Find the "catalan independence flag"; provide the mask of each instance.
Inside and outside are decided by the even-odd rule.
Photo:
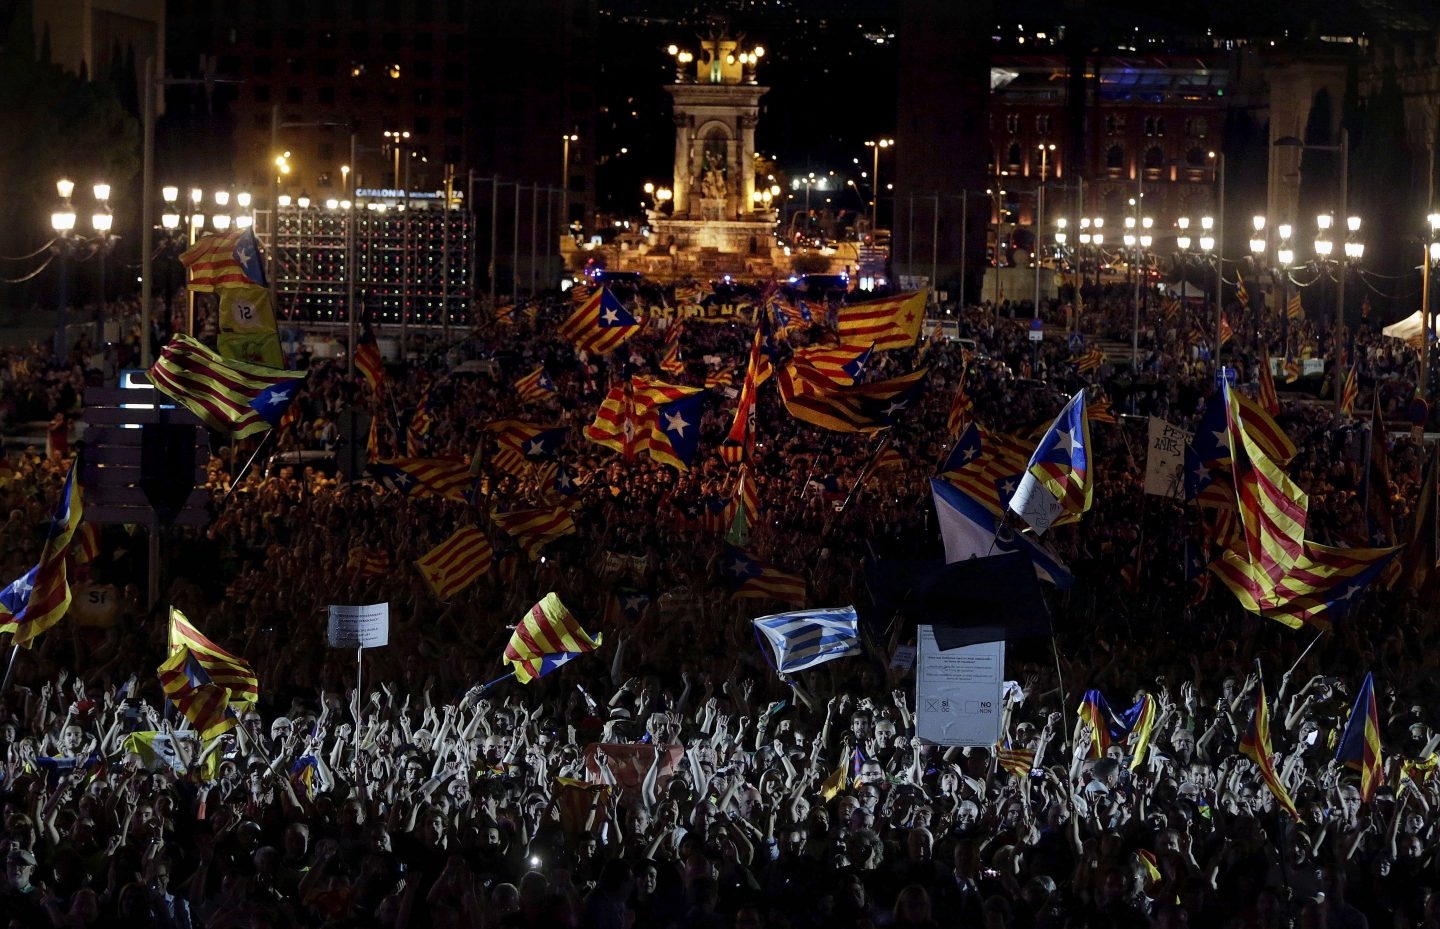
[[[225,285],[253,284],[263,286],[267,284],[253,227],[248,227],[243,230],[202,236],[178,258],[190,273],[190,290],[208,292]]]
[[[205,740],[213,739],[233,729],[237,722],[236,714],[228,707],[231,699],[230,691],[214,682],[197,657],[188,647],[182,646],[159,665],[158,674],[165,694]]]
[[[523,684],[544,673],[540,664],[544,658],[569,653],[579,654],[593,651],[602,644],[602,636],[591,637],[580,625],[576,618],[552,591],[534,605],[516,625],[503,654],[502,662],[512,665],[516,679]]]
[[[757,420],[757,398],[763,354],[763,323],[757,321],[745,374],[731,426],[721,446],[721,458],[730,464],[749,460],[754,451]]]
[[[170,613],[169,640],[169,653],[172,657],[183,649],[188,649],[213,682],[229,691],[231,703],[258,703],[258,679],[252,666],[243,659],[225,650],[204,636],[185,616],[180,610],[172,607]]]
[[[492,511],[490,515],[495,524],[512,537],[527,554],[532,562],[538,560],[545,546],[557,539],[573,533],[577,530],[570,510],[562,505],[554,507],[526,509],[507,512]]]
[[[556,389],[554,383],[545,366],[542,364],[529,373],[518,379],[514,385],[517,394],[522,403],[539,403],[555,395]]]
[[[1259,385],[1257,395],[1257,400],[1263,410],[1272,417],[1278,415],[1280,411],[1280,406],[1277,392],[1271,369],[1271,365],[1267,347],[1262,344],[1259,362]]]
[[[195,414],[210,428],[240,438],[272,428],[274,424],[265,417],[255,403],[265,396],[273,397],[287,385],[298,386],[306,374],[226,359],[191,336],[177,333],[163,349],[160,357],[149,370],[149,378],[155,387]],[[285,400],[293,399],[293,392]]]
[[[1008,738],[996,746],[995,755],[999,768],[1019,777],[1028,776],[1035,764],[1035,750],[1023,748],[1013,746]]]
[[[1368,804],[1373,799],[1377,788],[1385,781],[1379,729],[1380,722],[1371,673],[1367,673],[1339,742],[1335,760],[1359,772],[1361,803]]]
[[[1248,729],[1239,746],[1240,752],[1254,761],[1261,771],[1262,777],[1281,808],[1297,823],[1301,818],[1287,790],[1275,768],[1270,732],[1269,713],[1263,682],[1257,685],[1256,706]]]
[[[1347,416],[1353,416],[1356,400],[1358,399],[1359,387],[1356,369],[1353,365],[1348,371],[1345,378],[1340,396],[1340,414]]]
[[[368,470],[384,484],[405,496],[419,496],[432,495],[467,503],[474,480],[468,463],[449,459],[400,457],[381,460],[369,463]]]
[[[771,598],[784,602],[803,603],[806,596],[806,584],[804,578],[799,575],[778,569],[732,546],[726,546],[720,565],[722,579],[731,597],[736,598]]]
[[[797,365],[807,365],[810,370],[809,374],[814,380],[827,379],[837,386],[851,386],[863,374],[870,362],[876,345],[872,342],[866,346],[843,345],[837,348],[822,346],[808,346],[794,350],[793,359]]]
[[[876,350],[909,348],[915,345],[922,327],[928,292],[919,291],[840,307],[838,313],[838,332],[843,345],[864,346],[873,342]]]
[[[379,349],[377,340],[370,326],[366,323],[354,349],[354,366],[374,391],[381,391],[385,381],[385,371],[383,359]]]
[[[785,366],[776,378],[782,401],[792,416],[806,423],[835,432],[872,432],[895,425],[909,409],[918,403],[928,369],[923,368],[899,377],[847,387],[837,387],[828,381],[815,378],[809,369],[792,363]]]
[[[633,337],[643,328],[643,322],[630,313],[607,288],[602,287],[560,325],[559,334],[574,344],[576,348],[594,354],[608,354]]]
[[[1090,433],[1085,390],[1075,394],[1045,434],[1029,460],[1027,468],[1008,506],[1038,532],[1044,532],[1062,516],[1077,516],[1087,511],[1092,503],[1094,478],[1090,458]]]
[[[36,566],[6,587],[0,594],[0,632],[12,632],[14,644],[29,648],[37,637],[60,622],[69,608],[71,597],[67,562],[72,542],[83,517],[81,489],[77,477],[78,458],[72,464],[50,523],[48,533]]]
[[[947,413],[947,431],[950,435],[958,437],[964,432],[973,416],[974,406],[973,401],[967,391],[966,384],[969,368],[968,364],[962,369],[951,404]]]
[[[488,540],[477,527],[463,526],[415,562],[422,576],[438,599],[444,601],[461,592],[477,579],[490,570],[493,560],[493,550]]]

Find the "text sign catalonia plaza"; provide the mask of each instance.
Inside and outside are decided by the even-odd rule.
[[[329,605],[328,643],[331,647],[344,648],[368,648],[388,645],[389,606],[388,602],[370,605]]]

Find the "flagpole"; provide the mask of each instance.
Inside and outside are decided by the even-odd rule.
[[[1325,631],[1321,630],[1296,660],[1292,665],[1290,669],[1286,672],[1286,676],[1291,675],[1306,656],[1320,640]]]
[[[365,706],[363,688],[363,646],[357,646],[357,674],[356,695],[357,717],[355,721],[354,765],[357,787],[363,774],[360,749],[363,724],[363,712]]]
[[[8,691],[13,678],[15,668],[20,650],[20,644],[16,643],[11,645],[11,653],[2,682],[0,682],[0,696],[3,696]]]
[[[221,502],[221,507],[226,503],[239,485],[276,431],[274,427],[268,430],[255,450],[240,471],[235,477]]]
[[[873,471],[879,456],[892,438],[888,429],[881,437],[874,450],[865,464],[838,512],[834,515],[836,519],[844,516],[852,502],[863,489],[864,482]]]

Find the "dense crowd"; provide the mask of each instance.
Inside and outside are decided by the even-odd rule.
[[[407,425],[422,402],[430,419],[422,454],[479,462],[473,501],[404,494],[318,466],[259,465],[232,486],[258,441],[214,443],[210,525],[164,532],[162,602],[144,603],[144,533],[104,526],[97,554],[76,568],[73,616],[18,656],[0,710],[5,880],[0,916],[14,926],[290,927],[965,927],[1440,926],[1440,863],[1431,852],[1440,802],[1430,613],[1401,577],[1374,584],[1327,632],[1295,631],[1244,613],[1225,589],[1188,579],[1182,564],[1194,508],[1142,493],[1146,414],[1192,429],[1214,380],[1194,331],[1207,325],[1200,307],[1148,313],[1138,372],[1118,358],[1082,377],[1063,339],[1034,346],[1007,307],[948,308],[963,340],[876,355],[872,378],[930,367],[924,402],[889,434],[901,467],[866,476],[875,437],[822,432],[790,418],[770,387],[762,388],[752,471],[762,502],[749,550],[806,578],[808,606],[867,603],[867,565],[941,554],[928,484],[953,442],[945,421],[963,370],[975,417],[990,429],[1018,431],[1049,422],[1071,391],[1099,382],[1119,418],[1092,426],[1097,501],[1082,521],[1049,534],[1078,579],[1069,591],[1046,590],[1056,638],[1010,643],[1002,746],[945,749],[916,740],[914,672],[891,651],[914,631],[866,628],[865,651],[780,680],[753,639],[748,620],[784,604],[727,598],[716,568],[724,534],[695,515],[729,496],[739,471],[716,454],[735,407],[727,390],[711,388],[699,457],[689,471],[619,456],[580,437],[612,381],[636,373],[694,385],[742,376],[753,328],[734,318],[684,323],[681,375],[658,369],[666,327],[654,326],[609,359],[580,356],[553,332],[570,305],[561,298],[481,325],[451,346],[406,345],[380,393],[346,374],[343,361],[312,360],[298,415],[275,449],[334,449],[346,441],[344,412],[355,405],[377,418],[374,455],[406,455]],[[514,475],[495,468],[485,422],[505,416],[568,426],[576,530],[532,561],[495,528],[493,570],[450,602],[439,602],[411,564],[460,525],[488,526],[488,512],[556,501],[539,469]],[[1299,447],[1289,473],[1310,494],[1311,538],[1333,545],[1364,544],[1358,423],[1288,393],[1279,421]],[[157,680],[172,606],[257,669],[261,694],[231,733],[205,743],[168,704]],[[0,481],[6,579],[34,564],[67,462],[61,441],[16,455]],[[529,684],[494,683],[511,626],[546,591],[555,591],[604,646]],[[0,398],[12,422],[75,415],[88,371],[35,349],[6,356]],[[1364,673],[1375,675],[1387,780],[1364,805],[1357,775],[1333,758]],[[1327,350],[1324,325],[1286,332],[1235,307],[1228,359],[1252,382],[1262,337],[1270,357]],[[1148,745],[1122,738],[1095,757],[1093,732],[1075,709],[1092,687],[1122,708],[1148,693],[1157,710]],[[1353,340],[1366,380],[1393,415],[1412,394],[1413,360],[1362,325]],[[385,601],[391,606],[390,644],[364,653],[326,647],[326,605]],[[1278,769],[1301,815],[1289,820],[1240,748],[1263,679]],[[1400,435],[1390,447],[1394,542],[1411,538],[1425,454]],[[1092,294],[1081,330],[1095,338],[1122,331],[1121,295]],[[525,406],[510,385],[541,363],[555,382],[555,397]],[[354,553],[384,552],[389,570],[365,572]],[[648,607],[617,610],[617,591],[644,592]],[[791,333],[792,345],[824,338],[820,330]]]

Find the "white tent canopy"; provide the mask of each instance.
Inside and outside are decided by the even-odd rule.
[[[1384,335],[1403,340],[1407,342],[1418,349],[1422,345],[1421,334],[1423,330],[1422,312],[1418,310],[1406,318],[1382,329]],[[1432,317],[1431,321],[1432,339],[1436,330],[1437,319]]]

